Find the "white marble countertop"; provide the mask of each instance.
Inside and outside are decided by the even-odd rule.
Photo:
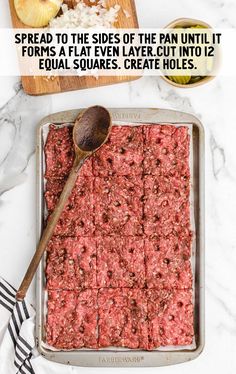
[[[39,97],[32,97],[25,95],[17,78],[0,78],[0,232],[1,250],[0,275],[17,287],[35,248],[36,205],[35,160],[35,128],[41,118],[54,112],[97,104],[101,104],[110,107],[155,107],[175,109],[192,113],[198,116],[204,124],[206,133],[206,271],[206,345],[204,351],[197,360],[173,367],[142,369],[113,369],[117,373],[147,372],[193,374],[203,372],[232,374],[236,372],[236,231],[235,213],[236,209],[236,158],[235,141],[236,137],[235,80],[228,78],[217,78],[209,84],[193,89],[174,89],[159,78],[147,77],[130,83],[113,86]],[[139,22],[142,27],[162,27],[174,19],[183,16],[201,19],[216,27],[234,27],[236,23],[236,2],[232,0],[136,0]],[[8,2],[1,0],[0,27],[10,27],[10,20]],[[109,373],[111,369],[73,368],[66,367],[64,373]],[[54,364],[45,361],[45,374]],[[28,297],[33,303],[34,295],[33,285]]]

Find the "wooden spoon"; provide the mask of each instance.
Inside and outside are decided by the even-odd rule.
[[[78,172],[82,165],[85,159],[102,146],[106,142],[112,125],[110,113],[104,108],[100,106],[93,106],[79,114],[78,118],[76,120],[73,131],[73,140],[75,151],[75,158],[73,166],[59,200],[43,233],[40,241],[26,273],[16,295],[17,301],[22,301],[24,298],[48,243],[52,236],[55,228],[62,212],[66,204],[74,186],[78,175]]]

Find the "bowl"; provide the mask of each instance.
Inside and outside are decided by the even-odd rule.
[[[212,29],[212,27],[207,23],[203,21],[197,19],[185,18],[179,18],[169,23],[166,27],[165,25],[165,29],[173,29],[177,27],[180,28],[184,28],[198,25],[203,27],[204,28]],[[182,88],[191,88],[195,87],[200,86],[209,82],[215,78],[215,75],[211,76],[207,76],[196,82],[186,84],[182,84],[171,81],[170,79],[163,75],[162,78],[165,81],[175,87]]]

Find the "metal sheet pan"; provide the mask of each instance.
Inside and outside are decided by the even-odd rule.
[[[44,274],[45,264],[45,258],[41,262],[37,274],[37,283],[36,281],[37,295],[36,332],[36,342],[39,352],[46,358],[52,361],[66,364],[82,366],[127,367],[145,367],[171,365],[192,360],[200,354],[204,346],[204,332],[205,328],[204,323],[204,264],[204,131],[201,122],[194,116],[186,113],[162,109],[110,109],[114,122],[131,122],[138,125],[143,123],[174,124],[192,124],[192,178],[194,197],[194,213],[196,244],[196,250],[194,276],[195,281],[194,288],[194,297],[195,301],[194,308],[195,348],[191,349],[172,350],[164,351],[157,350],[149,352],[141,350],[114,349],[94,350],[53,351],[45,347],[44,340],[45,300],[45,278]],[[37,184],[38,226],[37,238],[40,238],[44,216],[44,202],[43,193],[44,189],[43,166],[43,130],[46,125],[50,123],[58,124],[67,123],[73,123],[78,114],[83,109],[61,112],[48,116],[41,121],[38,127],[37,140]]]
[[[194,204],[193,176],[193,130],[192,132],[193,124],[184,124],[188,128],[188,132],[190,137],[190,152],[189,159],[190,173],[191,177],[190,182],[191,187],[190,190],[190,219],[191,229],[193,233],[193,239],[191,249],[191,268],[193,275],[193,294],[192,301],[195,306],[195,277],[196,243],[195,227]],[[161,346],[154,349],[160,351],[170,351],[193,350],[196,348],[195,335],[193,341],[191,345],[181,346]],[[144,123],[138,124],[139,123],[128,121],[130,122],[114,121],[113,119],[113,126],[119,127],[126,126],[132,127],[136,127]],[[47,139],[51,123],[48,123],[42,126],[42,138],[43,144],[46,144]],[[45,288],[45,297],[43,298],[44,306],[44,320],[43,322],[46,327],[47,319],[47,306],[48,292]],[[43,334],[43,348],[47,349],[51,351],[68,351],[68,349],[63,349],[59,350],[54,347],[47,344],[45,334]],[[103,348],[104,351],[108,350],[123,351],[129,351],[131,348],[121,347],[117,347],[112,346]],[[62,127],[71,127],[74,125],[70,123],[64,123],[55,125],[59,128]],[[43,154],[43,161],[42,166],[44,176],[46,169],[45,156],[45,151]],[[47,218],[48,214],[45,202],[44,204],[44,216],[46,220]],[[145,123],[145,127],[146,126],[154,127],[160,124],[154,123]],[[171,126],[175,126],[177,128],[182,125],[180,123],[174,124],[172,122]],[[43,192],[45,192],[46,184],[46,179],[44,178]],[[80,350],[88,350],[88,348],[80,348]],[[46,261],[46,254],[44,257],[45,261]],[[44,278],[46,282],[46,278],[44,277]]]

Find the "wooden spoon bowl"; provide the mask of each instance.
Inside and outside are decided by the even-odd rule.
[[[73,131],[73,139],[75,150],[75,152],[93,152],[97,150],[107,139],[111,125],[111,119],[110,115],[106,109],[100,106],[93,106],[81,113],[78,117],[75,123]],[[92,122],[94,126],[89,126]]]

